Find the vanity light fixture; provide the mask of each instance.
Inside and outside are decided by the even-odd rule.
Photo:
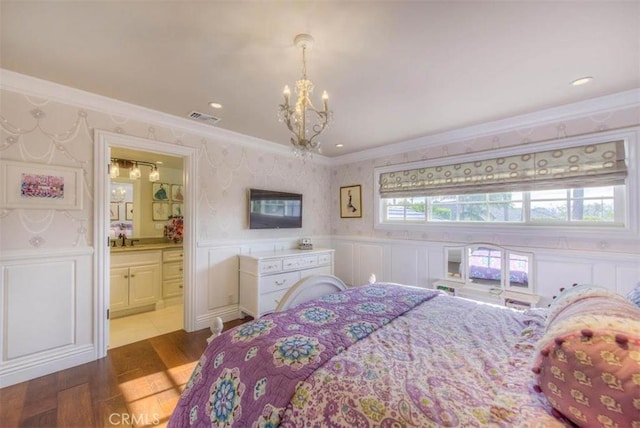
[[[110,176],[112,179],[115,178],[119,177],[120,173],[119,165],[117,161],[112,160],[112,162],[109,169]]]
[[[140,165],[150,167],[150,172],[148,178],[150,182],[155,182],[160,180],[160,175],[156,163],[118,158],[112,158],[110,166],[110,178],[117,178],[120,174],[120,169],[129,169],[129,178],[133,180],[140,178],[142,174],[140,170]]]

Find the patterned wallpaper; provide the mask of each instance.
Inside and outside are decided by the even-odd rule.
[[[358,219],[342,219],[335,215],[331,231],[333,235],[410,240],[469,243],[474,242],[490,242],[499,245],[508,245],[560,249],[625,251],[638,252],[638,241],[610,242],[605,235],[580,238],[557,235],[552,238],[536,236],[534,233],[526,235],[500,234],[490,234],[480,231],[473,233],[457,233],[453,230],[447,231],[429,231],[419,232],[402,230],[390,231],[374,229],[374,196],[378,190],[373,178],[375,167],[399,164],[416,161],[444,158],[452,156],[510,147],[574,136],[582,135],[640,125],[640,106],[609,112],[605,114],[577,118],[563,122],[549,123],[536,127],[522,129],[446,144],[436,145],[423,149],[335,166],[332,172],[332,200],[333,212],[338,212],[339,201],[337,196],[340,187],[358,184],[362,184],[363,217]]]
[[[198,240],[281,238],[330,234],[331,208],[325,201],[330,200],[330,166],[312,162],[303,163],[291,156],[216,141],[208,135],[200,135],[142,122],[114,114],[84,109],[71,105],[29,96],[6,90],[0,90],[0,159],[83,168],[83,210],[44,210],[0,209],[0,251],[42,248],[84,247],[92,245],[93,229],[93,131],[97,129],[197,148],[199,177],[197,177],[199,191],[197,205],[199,220],[196,233]],[[299,192],[304,194],[303,229],[268,231],[248,230],[246,224],[246,190],[250,187]]]

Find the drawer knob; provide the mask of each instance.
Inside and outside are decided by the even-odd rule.
[[[182,266],[181,268],[178,269],[181,273],[183,270]]]
[[[276,285],[280,286],[286,283],[286,281],[288,280],[284,279],[281,281],[277,281],[276,279],[275,283]]]

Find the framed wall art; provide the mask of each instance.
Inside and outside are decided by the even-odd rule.
[[[181,217],[184,215],[183,212],[183,204],[179,203],[175,203],[171,205],[172,213],[171,211],[171,215],[174,217]]]
[[[169,201],[170,199],[171,185],[167,183],[162,183],[154,182],[152,186],[152,197],[154,201]]]
[[[170,211],[170,204],[161,202],[152,202],[152,221],[165,221],[169,219]]]
[[[181,185],[177,185],[173,184],[175,185],[171,185],[171,200],[174,202],[182,202],[184,201],[183,186]]]
[[[110,221],[116,221],[120,220],[119,212],[120,204],[118,203],[111,202],[109,208],[110,208],[109,213],[110,211]]]
[[[82,210],[82,169],[78,168],[7,160],[1,160],[0,165],[0,180],[3,184],[0,188],[0,205],[4,208],[44,209],[71,210]]]
[[[362,216],[361,185],[344,186],[340,188],[340,214],[341,218],[361,218]]]
[[[133,202],[126,202],[125,205],[125,220],[133,220]]]

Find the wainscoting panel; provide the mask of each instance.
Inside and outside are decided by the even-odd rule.
[[[8,360],[73,344],[75,340],[75,291],[77,285],[75,281],[75,263],[71,260],[54,263],[43,263],[12,266],[6,268],[5,301],[3,327],[6,346],[3,360]],[[39,314],[35,318],[32,314]]]
[[[371,273],[375,274],[378,280],[387,280],[385,274],[383,267],[384,258],[383,255],[383,251],[384,247],[381,245],[361,244],[357,246],[357,253],[358,267],[356,270],[357,274],[353,285],[358,285],[367,284]]]
[[[335,275],[348,285],[354,285],[354,244],[337,242],[334,246],[335,251],[334,256],[334,271]]]
[[[419,257],[418,259],[419,248],[411,246],[407,247],[394,245],[390,247],[390,259],[391,263],[390,270],[391,275],[389,281],[410,285],[419,285],[418,275]]]
[[[430,287],[435,280],[444,278],[444,248],[453,244],[428,241],[404,241],[396,239],[370,238],[340,236],[333,239],[333,246],[336,250],[336,274],[344,280],[354,271],[355,284],[366,283],[370,274],[375,273],[378,280],[402,283]],[[597,284],[624,295],[640,281],[640,261],[637,254],[542,249],[523,247],[517,247],[519,251],[534,253],[534,277],[536,282],[537,294],[541,295],[540,307],[546,307],[552,300],[552,296],[560,294],[560,288],[571,287],[573,283],[582,284]]]
[[[621,294],[626,295],[638,284],[640,284],[640,256],[635,263],[623,265],[617,265],[615,275],[617,287],[617,291]]]
[[[92,265],[91,248],[66,251],[50,251],[49,256],[28,252],[17,255],[4,255],[0,263],[2,274],[0,281],[0,306],[2,310],[0,321],[0,387],[53,372],[95,359],[96,355],[93,315],[94,311],[94,290],[92,278]]]
[[[207,271],[208,275],[207,294],[207,310],[212,310],[229,305],[238,304],[239,263],[238,254],[240,254],[240,247],[223,247],[208,250],[208,258]]]

